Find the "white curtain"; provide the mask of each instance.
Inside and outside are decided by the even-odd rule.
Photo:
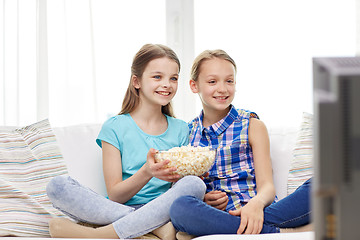
[[[315,56],[354,55],[359,48],[360,39],[359,20],[359,0],[311,0],[295,1],[277,0],[273,1],[205,0],[134,0],[128,1],[108,0],[0,0],[0,125],[25,125],[48,117],[53,126],[69,125],[83,123],[102,123],[106,118],[119,112],[129,79],[131,61],[136,51],[145,43],[160,43],[169,45],[179,54],[182,64],[180,89],[175,99],[175,111],[178,117],[187,121],[200,112],[201,105],[197,96],[191,95],[187,86],[190,67],[194,56],[206,49],[223,48],[234,58],[238,65],[237,95],[234,102],[237,107],[246,108],[257,112],[267,124],[293,122],[304,111],[312,112],[312,71],[311,58]]]
[[[5,15],[1,18],[1,52],[1,76],[0,125],[22,125],[31,123],[44,118],[49,118],[52,125],[57,126],[85,123],[102,122],[111,115],[117,114],[120,110],[123,96],[130,78],[130,67],[133,56],[144,43],[159,43],[166,44],[165,22],[166,17],[165,0],[148,1],[144,0],[127,1],[107,0],[50,0],[2,0],[0,12]]]
[[[0,20],[1,34],[0,42],[1,46],[0,51],[1,60],[0,69],[1,76],[0,89],[0,124],[14,125],[18,123],[20,118],[34,120],[36,117],[36,111],[28,111],[28,109],[33,109],[36,104],[36,69],[36,1],[1,1],[1,16]]]

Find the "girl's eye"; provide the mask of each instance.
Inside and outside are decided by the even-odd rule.
[[[178,81],[178,78],[176,77],[172,77],[171,80],[174,81]]]
[[[214,80],[209,80],[208,82],[209,84],[213,84],[217,82]]]
[[[162,77],[160,75],[157,75],[152,78],[159,79]]]
[[[232,79],[227,80],[228,83],[234,83],[234,80]]]

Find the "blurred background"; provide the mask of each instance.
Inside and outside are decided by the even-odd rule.
[[[323,56],[354,56],[360,54],[360,0],[275,0],[271,1],[263,0],[250,1],[240,0],[150,0],[50,0],[0,0],[0,125],[27,125],[48,117],[53,127],[88,123],[101,123],[120,111],[123,97],[130,78],[130,68],[133,56],[145,43],[161,43],[173,48],[180,58],[182,65],[178,92],[174,100],[175,113],[178,118],[189,121],[201,112],[200,99],[190,91],[188,86],[190,67],[195,56],[206,49],[224,49],[236,62],[238,67],[236,96],[233,103],[236,107],[254,110],[267,125],[289,125],[299,123],[303,111],[312,113],[312,58]]]

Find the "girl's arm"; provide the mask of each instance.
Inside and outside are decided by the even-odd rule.
[[[257,195],[250,200],[245,206],[238,210],[229,212],[234,215],[241,215],[241,222],[238,230],[238,234],[244,233],[247,234],[255,234],[260,233],[263,225],[263,209],[267,206],[272,203],[275,197],[275,189],[273,181],[272,166],[270,156],[270,146],[268,133],[265,124],[261,121],[251,117],[249,128],[249,142],[252,148],[254,161],[255,173],[257,189]]]
[[[169,161],[164,161],[159,163],[155,163],[154,158],[154,154],[157,152],[153,149],[150,150],[147,157],[147,161],[134,175],[124,181],[123,182],[122,175],[122,168],[120,151],[112,145],[102,140],[102,146],[103,168],[106,187],[109,199],[120,203],[124,203],[131,199],[135,195],[149,182],[152,177],[156,177],[163,180],[168,181],[176,181],[179,177],[178,175],[174,175],[170,174],[175,170],[173,169],[165,169],[164,167]]]

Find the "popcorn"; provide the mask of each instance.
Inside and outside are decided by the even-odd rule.
[[[172,148],[167,151],[161,151],[155,155],[155,162],[160,162],[166,160],[170,160],[166,167],[176,167],[176,171],[173,173],[178,174],[182,177],[190,175],[200,176],[209,171],[213,164],[215,159],[216,151],[207,147],[193,147],[189,145],[188,146],[176,147]]]

